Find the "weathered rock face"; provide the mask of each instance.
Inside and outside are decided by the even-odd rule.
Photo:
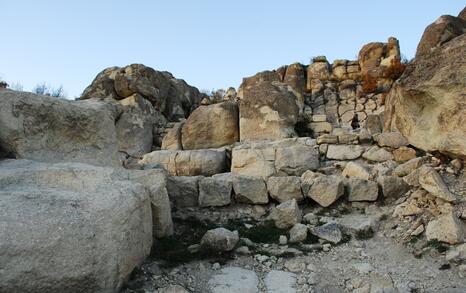
[[[239,139],[238,118],[239,120],[238,108],[237,104],[233,102],[224,102],[207,106],[202,106],[193,111],[182,127],[181,134],[181,138],[183,149],[188,150],[192,149],[215,148],[235,143]]]
[[[227,164],[226,153],[224,149],[210,149],[206,150],[164,150],[151,152],[143,156],[137,163],[144,168],[148,168],[153,165],[160,164],[172,175],[177,176],[194,176],[199,175],[210,176],[216,174],[225,172],[227,168]]]
[[[307,170],[316,170],[319,166],[318,152],[314,146],[315,140],[304,138],[293,138],[280,140],[273,142],[264,141],[251,143],[246,143],[233,148],[232,153],[232,157],[231,172],[246,175],[266,178],[275,175],[283,176],[290,175],[299,176]]]
[[[462,34],[435,49],[417,56],[415,61],[411,62],[400,79],[395,83],[386,100],[385,125],[385,131],[398,131],[408,140],[409,144],[426,151],[438,151],[458,156],[466,157],[466,100],[464,95],[466,68],[466,34]]]
[[[0,162],[0,231],[1,245],[0,262],[2,266],[0,281],[2,292],[116,292],[136,266],[140,265],[151,249],[152,239],[151,196],[151,192],[148,187],[133,181],[131,177],[138,177],[142,181],[147,175],[145,171],[134,171],[133,175],[126,171],[74,163],[47,164],[23,160],[8,160]],[[157,189],[157,181],[153,181],[153,187]]]
[[[134,94],[118,102],[122,105],[123,110],[121,114],[118,118],[115,125],[118,144],[118,150],[133,156],[140,156],[151,151],[154,143],[153,138],[154,126],[166,124],[166,119],[159,111],[155,110],[151,103],[138,94]]]
[[[46,96],[41,96],[25,92],[17,92],[3,89],[0,93],[0,148],[17,158],[22,158],[50,162],[63,162],[63,161],[88,163],[96,165],[119,165],[119,160],[117,154],[118,146],[115,125],[116,108],[111,105],[98,101],[68,101]]]
[[[240,140],[265,139],[277,139],[297,136],[294,127],[298,119],[299,109],[297,103],[297,98],[289,87],[285,84],[278,82],[259,82],[249,86],[242,86],[243,90],[243,97],[240,103]]]
[[[418,58],[422,55],[429,53],[436,48],[458,36],[464,34],[466,27],[466,21],[460,17],[456,17],[448,15],[444,15],[439,17],[436,21],[428,26],[425,30],[416,51],[416,58]]]
[[[177,122],[179,123],[175,123],[171,129],[169,129],[165,136],[163,138],[161,145],[161,149],[164,150],[182,150],[181,134],[181,130],[184,123],[185,122]]]
[[[136,93],[139,94],[152,103],[155,109],[163,113],[169,121],[175,121],[181,118],[185,118],[190,114],[191,109],[199,105],[203,95],[194,87],[188,85],[185,81],[174,78],[169,72],[160,72],[140,64],[132,64],[122,68],[116,67],[108,68],[99,73],[90,86],[87,87],[80,99],[108,99],[119,100],[130,96]]]

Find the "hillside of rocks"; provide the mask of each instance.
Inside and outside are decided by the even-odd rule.
[[[0,292],[123,292],[127,293],[154,292],[332,292],[466,292],[466,105],[466,14],[464,9],[458,16],[442,16],[426,28],[418,46],[415,58],[409,62],[401,58],[402,46],[395,37],[363,45],[354,60],[329,60],[324,56],[315,56],[309,64],[294,63],[245,77],[239,87],[227,89],[222,97],[207,95],[170,73],[139,64],[104,69],[75,101],[0,88]]]

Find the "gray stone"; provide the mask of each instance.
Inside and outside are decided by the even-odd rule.
[[[416,169],[422,166],[422,164],[426,161],[426,157],[417,157],[419,158],[414,158],[398,166],[394,169],[394,174],[400,177],[403,177],[409,174]]]
[[[408,145],[408,142],[406,138],[401,135],[401,133],[397,132],[384,132],[373,136],[374,140],[376,141],[378,145],[382,147],[386,146],[388,147],[397,148]]]
[[[255,272],[251,270],[246,269],[237,267],[226,267],[221,270],[219,274],[213,276],[208,282],[209,285],[213,293],[257,293],[258,291],[259,279]]]
[[[297,223],[291,228],[289,232],[290,234],[289,242],[292,243],[297,243],[305,241],[307,237],[308,228],[306,225],[299,223]]]
[[[460,219],[458,219],[454,213],[450,211],[437,217],[436,219],[432,220],[427,224],[426,231],[426,236],[429,241],[434,239],[451,244],[455,244],[464,243],[466,240],[466,224]]]
[[[79,162],[97,165],[104,165],[119,166],[120,162],[117,154],[118,144],[115,127],[116,107],[110,104],[98,101],[69,101],[48,96],[41,96],[26,92],[17,92],[3,89],[0,93],[0,149],[16,158],[29,159],[46,162]]]
[[[133,181],[133,177],[138,177],[142,183],[153,177],[153,191],[159,190],[159,179],[154,177],[153,172],[106,168],[74,163],[49,164],[23,160],[6,160],[0,162],[0,237],[2,244],[0,259],[2,270],[0,277],[1,291],[8,292],[118,292],[135,267],[140,265],[149,254],[152,246],[152,235],[151,197],[156,197],[148,186]]]
[[[208,230],[203,236],[200,243],[201,247],[212,250],[217,251],[230,251],[234,249],[239,240],[238,231],[231,231],[227,229],[223,228],[215,228],[217,229]]]
[[[198,175],[209,176],[220,173],[225,172],[227,168],[227,159],[225,149],[207,149],[203,150],[167,150],[155,151],[144,155],[137,163],[144,168],[145,165],[157,163],[162,165],[171,175],[178,176],[196,176]]]
[[[218,178],[206,177],[199,180],[199,207],[220,206],[224,206],[230,204],[231,200],[232,187],[232,183]]]
[[[420,186],[434,196],[442,199],[448,202],[452,202],[456,201],[456,196],[450,192],[448,188],[440,176],[434,168],[430,167],[423,167],[419,175],[419,182]]]
[[[190,207],[194,207],[198,205],[199,191],[199,179],[203,177],[200,176],[168,176],[167,188],[168,194],[170,199],[173,203],[175,207],[179,208]]]
[[[336,223],[332,222],[311,229],[311,233],[316,236],[324,240],[335,244],[341,242],[343,238],[343,235],[340,229],[340,226]]]
[[[297,145],[298,146],[294,146],[282,148],[277,148],[276,153],[275,166],[277,174],[282,175],[292,175],[299,176],[307,170],[314,170],[318,169],[320,165],[319,160],[319,154],[317,149],[313,147]]]
[[[316,201],[320,205],[324,207],[328,207],[344,194],[344,185],[341,177],[333,175],[329,176],[323,175],[314,179],[314,182],[309,189],[307,196]]]
[[[364,147],[357,145],[329,145],[328,147],[327,154],[326,154],[328,159],[343,160],[351,160],[356,159],[361,156],[361,155],[364,151]]]
[[[362,156],[364,158],[370,161],[377,162],[382,162],[390,160],[393,160],[393,154],[384,149],[377,146],[373,146],[367,150]]]
[[[297,223],[301,222],[302,214],[299,208],[295,199],[290,200],[278,205],[272,210],[271,214],[271,218],[274,222],[277,228],[285,229],[293,227]]]
[[[347,180],[348,200],[351,201],[373,201],[377,200],[378,194],[378,183],[364,179],[356,178],[351,178]]]
[[[275,270],[271,270],[266,276],[264,280],[268,293],[296,293],[296,274],[288,272],[281,271]]]
[[[281,203],[287,201],[291,199],[295,199],[299,201],[303,199],[303,195],[301,191],[301,184],[300,177],[294,176],[289,176],[285,177],[272,177],[268,178],[267,183],[267,188],[270,196],[276,200]]]
[[[368,170],[365,166],[360,163],[350,161],[352,162],[348,162],[342,172],[342,176],[347,177],[355,177],[368,180],[370,178],[370,174]]]
[[[384,197],[385,198],[397,199],[405,194],[410,188],[410,187],[403,179],[396,176],[379,176],[377,180],[377,182],[380,186]]]
[[[269,202],[266,184],[265,184],[264,180],[260,178],[241,175],[237,175],[233,177],[233,189],[235,194],[235,198],[237,202],[242,202],[252,204],[265,204]]]

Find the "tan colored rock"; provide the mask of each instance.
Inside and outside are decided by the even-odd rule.
[[[426,228],[426,236],[429,241],[435,239],[439,241],[444,242],[451,244],[455,244],[464,243],[466,240],[466,227],[465,223],[461,220],[457,218],[453,212],[451,212],[441,215],[437,218],[429,222]]]
[[[464,104],[464,95],[466,68],[466,33],[445,43],[441,47],[426,54],[422,54],[409,64],[403,75],[393,86],[386,100],[385,121],[385,131],[398,131],[408,140],[409,144],[428,152],[438,151],[459,156],[466,157],[466,108]]]
[[[337,144],[338,142],[338,136],[336,135],[326,134],[320,135],[322,136],[317,137],[317,144]]]
[[[291,86],[296,92],[300,94],[304,93],[306,85],[305,72],[305,70],[302,64],[298,63],[295,63],[288,66],[287,65],[285,76],[284,74],[283,82]]]
[[[169,176],[167,183],[167,189],[170,200],[176,208],[194,207],[198,205],[199,189],[199,180],[202,176]]]
[[[194,176],[199,175],[210,176],[216,174],[221,173],[226,171],[226,153],[224,149],[210,149],[206,150],[164,150],[151,152],[143,156],[141,160],[138,161],[138,164],[145,168],[158,164],[164,167],[171,175],[178,176]]]
[[[273,148],[256,149],[252,148],[238,149],[240,148],[234,148],[232,152],[232,159],[231,172],[244,175],[251,176],[255,176],[264,178],[268,178],[276,173],[275,168],[275,149]]]
[[[327,61],[323,62],[315,62],[309,65],[307,69],[307,75],[308,81],[313,79],[326,80],[330,79],[330,66]]]
[[[289,231],[290,235],[289,243],[299,243],[305,241],[307,237],[308,233],[308,227],[305,225],[300,223],[296,223]]]
[[[331,123],[327,122],[311,122],[310,124],[309,122],[309,127],[313,132],[314,133],[331,133],[333,129],[333,127]]]
[[[174,124],[173,128],[171,128],[163,138],[161,148],[163,150],[181,150],[183,149],[181,139],[181,130],[184,123],[185,122],[179,122]]]
[[[456,196],[450,192],[448,188],[440,176],[434,168],[430,167],[423,167],[419,175],[419,183],[421,187],[436,197],[440,198],[448,202],[452,202],[456,201]]]
[[[230,204],[231,200],[232,186],[232,182],[223,179],[223,178],[205,177],[199,179],[199,207],[213,207],[224,206]]]
[[[379,176],[377,179],[377,183],[378,183],[382,191],[384,198],[389,199],[397,199],[404,195],[408,190],[409,192],[410,187],[403,179],[395,176]]]
[[[216,148],[234,143],[239,140],[238,117],[239,117],[237,104],[233,102],[224,102],[206,106],[201,106],[194,110],[183,125],[181,132],[182,136],[181,137],[183,149],[187,150],[194,149],[199,149]]]
[[[422,55],[428,54],[438,47],[456,37],[460,35],[464,34],[466,26],[466,21],[458,17],[448,15],[444,15],[439,17],[436,21],[428,26],[425,30],[416,50],[416,59]]]
[[[363,179],[368,180],[370,177],[370,173],[366,167],[359,163],[350,161],[352,162],[348,162],[342,172],[342,176],[347,177],[354,177]]]
[[[355,201],[373,201],[377,200],[378,194],[378,186],[376,182],[370,181],[365,179],[357,178],[351,178],[347,180],[346,186],[348,193],[348,200],[352,202]]]
[[[267,183],[267,189],[271,197],[278,201],[280,203],[282,203],[292,199],[299,201],[303,200],[303,195],[301,189],[301,184],[300,177],[294,176],[287,176],[285,177],[272,177],[268,178]]]
[[[382,147],[386,146],[388,147],[397,148],[408,145],[408,141],[398,132],[386,132],[374,135],[373,134],[373,138],[377,143],[378,145]]]
[[[372,69],[379,66],[380,64],[380,60],[383,58],[384,54],[384,44],[380,42],[373,42],[367,44],[362,47],[360,51],[358,56],[359,64],[361,68],[362,71],[366,71],[370,69]]]
[[[323,175],[315,178],[313,183],[309,189],[308,193],[305,196],[309,197],[315,201],[320,205],[324,207],[328,207],[344,194],[344,185],[341,177],[334,175],[329,176]]]
[[[421,166],[426,161],[425,157],[420,157],[418,158],[414,158],[398,166],[394,169],[394,174],[400,177],[403,177],[409,174]]]
[[[393,154],[395,161],[399,162],[403,162],[408,161],[412,159],[416,158],[416,152],[414,149],[404,146],[403,147],[393,150]]]
[[[367,150],[362,156],[364,158],[370,161],[377,162],[382,162],[386,161],[391,160],[394,158],[392,154],[385,149],[377,146],[373,146]]]
[[[294,127],[298,118],[299,110],[297,98],[287,85],[279,82],[260,82],[248,87],[243,87],[243,98],[240,104],[240,140],[265,139],[277,139],[297,136]]]
[[[274,222],[277,228],[285,229],[293,227],[296,224],[301,222],[302,218],[302,214],[299,208],[295,199],[290,200],[278,205],[272,210],[271,214],[271,218]]]
[[[356,159],[361,156],[361,155],[364,151],[364,147],[357,145],[329,145],[328,147],[327,154],[327,158],[329,159],[342,160],[351,160]]]
[[[320,166],[318,150],[313,147],[301,145],[295,145],[276,149],[275,158],[275,165],[276,173],[281,176],[284,175],[292,175],[299,176],[307,170],[316,170]]]

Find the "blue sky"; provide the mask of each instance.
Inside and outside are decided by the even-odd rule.
[[[114,0],[44,1],[0,0],[2,43],[0,47],[0,77],[9,82],[20,82],[26,90],[31,90],[37,83],[46,82],[55,87],[62,84],[69,97],[78,96],[100,71],[109,66],[122,66],[132,63],[141,63],[159,70],[165,70],[201,89],[224,88],[230,86],[238,87],[242,78],[264,70],[295,62],[308,64],[311,57],[324,54],[330,59],[354,59],[363,44],[373,41],[386,41],[390,35],[399,38],[402,53],[408,58],[412,58],[424,28],[442,14],[457,15],[464,6],[464,0],[344,1],[243,0],[235,1],[207,0],[124,1]]]

